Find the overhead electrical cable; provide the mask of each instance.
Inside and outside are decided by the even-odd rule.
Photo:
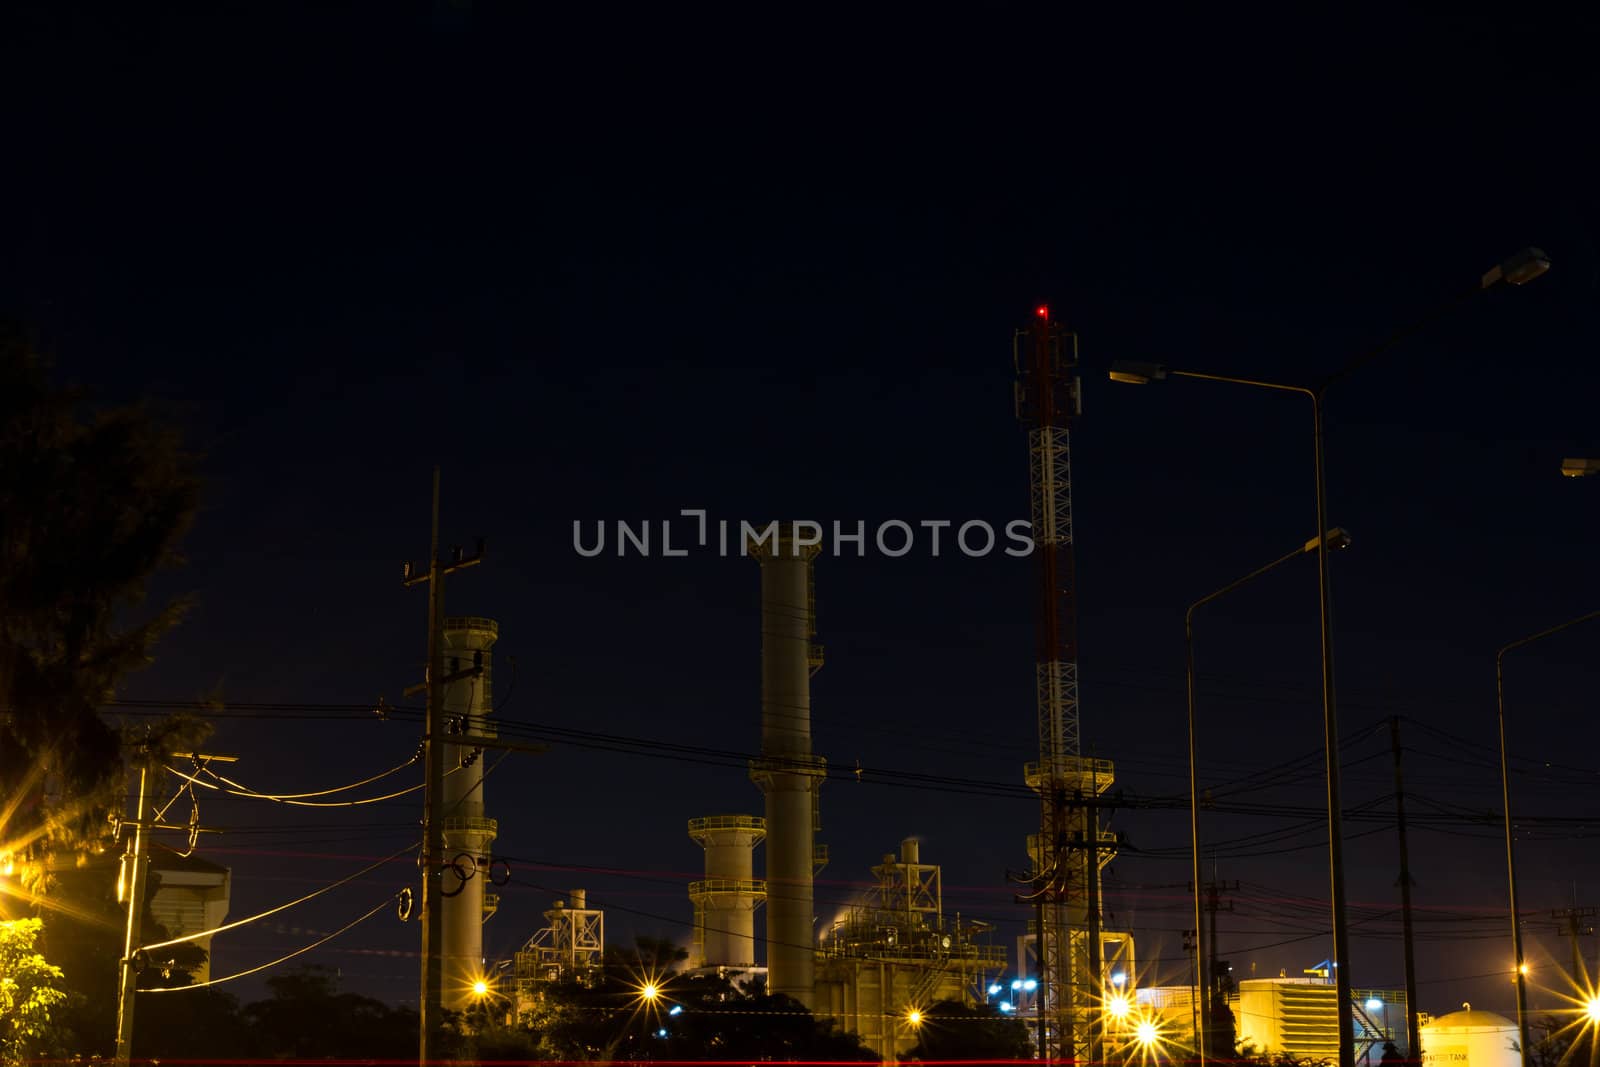
[[[216,985],[246,977],[274,967],[323,945],[365,921],[394,902],[400,894],[393,894],[356,919],[314,942],[265,964],[226,976],[184,986],[143,988],[137,989],[138,993],[165,993],[189,991]]]
[[[292,794],[267,794],[249,790],[247,787],[212,770],[208,767],[203,768],[205,772],[210,774],[219,781],[231,786],[245,794],[258,798],[283,801],[315,798],[353,790],[380,780],[412,766],[419,761],[420,755],[414,754],[405,761],[389,769],[362,780],[333,788],[311,792]]]
[[[148,952],[207,937],[244,926],[299,905],[345,885],[408,853],[416,850],[418,844],[411,844],[356,872],[296,899],[248,917],[208,929],[140,947],[140,951]]]

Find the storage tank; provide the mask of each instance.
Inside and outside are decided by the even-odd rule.
[[[1470,1003],[1464,1003],[1461,1010],[1438,1017],[1420,1028],[1423,1067],[1522,1067],[1517,1024],[1511,1020],[1490,1012],[1473,1010]]]

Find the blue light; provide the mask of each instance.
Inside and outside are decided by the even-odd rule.
[[[668,1036],[668,1032],[666,1028],[662,1028],[657,1031],[657,1036],[664,1038]]]
[[[675,1005],[668,1012],[669,1016],[676,1016],[681,1014],[684,1010],[682,1005]]]
[[[990,984],[987,991],[989,995],[994,995],[999,994],[1002,990],[1002,986],[997,983]]]
[[[1021,979],[1016,979],[1011,984],[1011,988],[1013,991],[1020,990],[1023,984]]]
[[[1111,981],[1113,985],[1120,988],[1126,983],[1126,975],[1122,972],[1116,972],[1111,975]]]
[[[1003,1013],[1010,1013],[1015,1010],[1013,1005],[1009,1002],[1003,1002],[998,1003],[999,1010]]]
[[[1371,998],[1366,1001],[1366,1007],[1368,1011],[1380,1011],[1383,1007],[1383,1002],[1377,998]]]
[[[1037,981],[1033,979],[1027,979],[1021,984],[1024,991],[1034,991],[1037,987]]]

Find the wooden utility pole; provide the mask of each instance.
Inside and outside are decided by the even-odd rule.
[[[146,841],[148,761],[141,759],[133,835],[124,856],[124,876],[120,887],[125,891],[128,910],[126,925],[124,951],[119,964],[120,976],[115,1064],[119,1067],[128,1067],[131,1057],[137,972],[135,964],[135,953],[142,935],[142,917],[148,860],[145,850]]]
[[[445,734],[443,723],[443,693],[446,682],[482,673],[481,663],[446,677],[443,670],[444,580],[446,575],[481,562],[485,551],[481,539],[474,555],[466,556],[457,548],[448,564],[439,556],[440,472],[436,465],[433,470],[429,563],[424,574],[412,563],[405,564],[403,580],[405,587],[428,583],[427,672],[423,685],[406,690],[408,696],[422,688],[427,694],[424,738],[425,758],[425,814],[421,872],[421,976],[419,1062],[425,1065],[437,1061],[436,1039],[442,1022],[442,914],[436,880],[441,873],[443,854],[443,793]]]
[[[1421,1063],[1420,1027],[1418,1023],[1411,888],[1412,882],[1409,866],[1401,747],[1398,717],[1391,717],[1390,725],[1397,817],[1397,833],[1399,852],[1399,884],[1401,896],[1407,1040],[1407,1061]]]
[[[138,971],[137,956],[142,935],[142,922],[147,884],[149,832],[155,829],[191,830],[195,828],[161,824],[159,813],[153,817],[149,810],[148,789],[152,766],[149,750],[141,748],[139,765],[139,784],[134,819],[120,824],[134,827],[124,854],[122,876],[119,880],[119,888],[127,904],[124,951],[119,962],[119,987],[116,1044],[113,1063],[117,1067],[128,1067],[131,1057]],[[184,753],[198,761],[234,762],[238,757]]]
[[[1572,907],[1551,912],[1553,917],[1563,922],[1562,933],[1570,938],[1572,951],[1572,980],[1582,989],[1589,989],[1589,977],[1582,950],[1582,936],[1594,934],[1593,918],[1600,914],[1600,910],[1593,907],[1581,907],[1576,904],[1576,887],[1574,893],[1575,900]]]

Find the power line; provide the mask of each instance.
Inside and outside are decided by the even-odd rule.
[[[142,993],[164,993],[190,991],[233,981],[271,968],[317,948],[360,924],[399,898],[399,894],[393,894],[353,921],[314,942],[277,959],[250,969],[207,981],[178,987],[157,987],[136,990]]]

